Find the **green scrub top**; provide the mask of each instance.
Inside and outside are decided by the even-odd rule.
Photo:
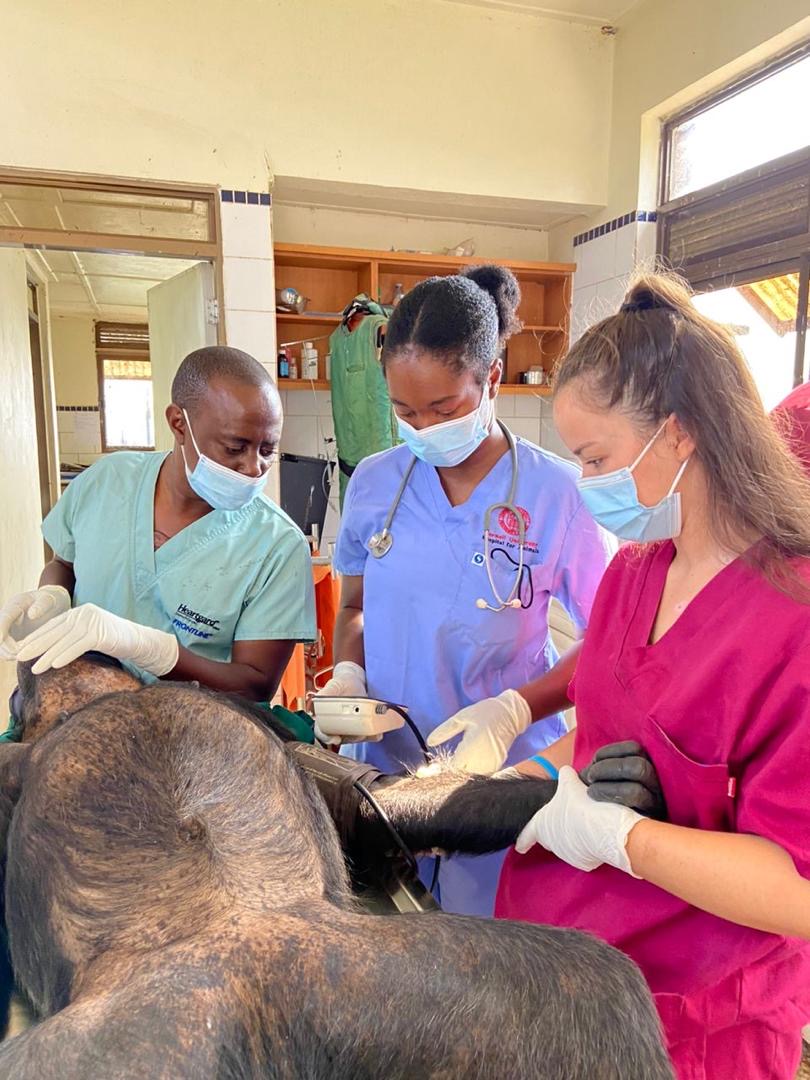
[[[167,454],[146,452],[117,452],[104,457],[72,481],[42,525],[43,536],[58,557],[73,564],[75,576],[74,604],[91,603],[135,622],[173,633],[183,647],[214,661],[229,662],[234,641],[251,640],[313,641],[316,635],[314,592],[309,547],[295,523],[267,497],[260,495],[239,511],[213,510],[154,550],[154,496],[158,473]],[[127,668],[147,683],[155,678],[127,663]]]

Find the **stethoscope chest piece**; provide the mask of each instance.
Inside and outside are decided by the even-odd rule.
[[[384,529],[372,535],[368,542],[368,547],[373,557],[379,559],[385,556],[390,550],[393,543],[393,536],[387,528]]]

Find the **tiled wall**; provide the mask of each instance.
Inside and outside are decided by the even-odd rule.
[[[270,195],[252,192],[223,191],[221,207],[225,321],[227,344],[248,352],[262,363],[274,377],[276,369],[275,296]]]
[[[331,396],[328,391],[318,390],[304,390],[284,391],[284,380],[280,380],[279,387],[284,407],[285,423],[282,439],[282,450],[289,453],[317,457],[334,456],[334,431],[331,407]]]
[[[629,277],[638,265],[651,263],[655,253],[656,212],[634,211],[574,237],[575,259],[577,263],[572,304],[572,340],[576,340],[588,326],[616,311],[625,294]]]
[[[498,397],[497,414],[514,434],[522,437],[562,457],[570,458],[570,453],[560,439],[553,424],[551,402],[551,398],[531,395],[515,395],[503,394]]]
[[[86,466],[96,461],[101,455],[101,437],[99,405],[82,406],[57,406],[57,424],[60,459],[62,463],[76,464]]]
[[[275,286],[272,241],[272,211],[270,194],[264,193],[224,190],[221,194],[221,221],[222,225],[225,333],[227,344],[247,352],[263,364],[275,380],[276,373]],[[268,494],[278,500],[278,469],[273,468],[268,487]]]

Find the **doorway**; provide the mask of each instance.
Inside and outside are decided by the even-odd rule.
[[[39,270],[48,278],[48,303],[62,488],[102,455],[115,451],[169,449],[172,442],[162,417],[169,402],[171,381],[180,359],[193,349],[217,343],[215,311],[210,308],[214,284],[213,268],[209,262],[173,258],[45,249],[35,252]]]
[[[205,344],[224,343],[224,329],[218,318],[216,298],[222,291],[221,248],[217,189],[0,169],[0,245],[24,248],[46,290],[33,290],[30,317],[39,323],[46,303],[50,334],[46,337],[53,354],[53,374],[45,370],[41,333],[31,337],[42,513],[46,514],[65,482],[108,450],[134,446],[165,448],[166,440],[159,421],[174,371],[185,353]],[[43,419],[49,401],[54,402],[55,439],[59,446],[59,475],[49,477],[49,493],[46,499],[47,427]],[[126,348],[130,341],[100,341],[99,327],[112,324],[142,331],[138,356]]]

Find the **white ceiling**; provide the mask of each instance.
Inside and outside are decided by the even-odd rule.
[[[138,319],[146,321],[147,289],[193,266],[195,261],[134,255],[48,250],[38,250],[29,252],[48,282],[49,309],[57,315],[89,315],[106,319]]]
[[[541,16],[579,21],[596,24],[612,25],[642,0],[452,0],[452,2]]]

